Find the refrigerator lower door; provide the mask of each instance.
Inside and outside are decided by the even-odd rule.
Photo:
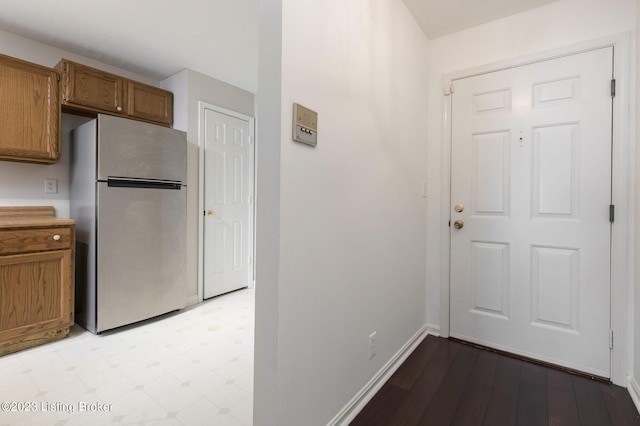
[[[96,333],[136,322],[182,308],[186,305],[186,188],[174,189],[164,189],[109,187],[106,182],[97,182],[97,197],[97,290]]]

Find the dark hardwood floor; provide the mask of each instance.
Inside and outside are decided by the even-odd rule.
[[[351,426],[395,425],[399,426],[420,425],[485,425],[490,426],[513,425],[529,425],[533,426],[554,425],[617,426],[640,425],[640,417],[626,389],[524,361],[434,336],[428,336],[418,347],[352,422]]]

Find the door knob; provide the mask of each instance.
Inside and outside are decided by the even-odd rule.
[[[464,206],[461,204],[457,204],[454,206],[454,210],[459,213],[463,211],[464,210]]]
[[[212,210],[208,210],[207,212],[207,216],[215,216],[216,214],[216,212]]]
[[[464,222],[461,220],[458,220],[454,221],[454,228],[456,229],[460,229],[464,227]]]

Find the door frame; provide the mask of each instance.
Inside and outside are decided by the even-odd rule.
[[[256,186],[255,177],[255,153],[256,149],[255,145],[255,118],[226,108],[203,101],[198,101],[198,108],[198,217],[198,297],[199,301],[204,300],[204,215],[200,212],[204,212],[205,167],[205,111],[210,110],[236,118],[245,121],[249,122],[250,141],[251,149],[249,163],[251,167],[250,174],[252,203],[251,204],[249,224],[250,228],[249,232],[251,236],[249,244],[249,252],[252,258],[252,262],[250,268],[252,278],[249,283],[249,288],[255,288],[255,209],[256,205],[255,200],[255,190]]]
[[[630,79],[632,33],[625,33],[615,35],[519,58],[499,62],[446,74],[443,79],[444,86],[443,123],[440,216],[440,335],[448,338],[450,330],[450,229],[449,225],[451,197],[451,116],[452,112],[451,87],[455,80],[512,68],[610,46],[614,48],[614,77],[616,81],[616,95],[613,99],[612,199],[615,206],[615,220],[612,226],[611,261],[611,328],[614,338],[614,344],[611,353],[611,381],[626,388],[630,372],[629,357],[630,328],[628,324],[632,301],[629,296],[633,287],[632,261],[633,243],[634,191],[634,149],[631,138],[634,130],[629,119],[634,95],[632,91],[633,85]]]

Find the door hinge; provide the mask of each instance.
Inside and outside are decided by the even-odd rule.
[[[445,85],[444,88],[444,95],[447,96],[451,95],[454,91],[454,87],[453,83],[448,84],[450,85]]]
[[[609,207],[609,219],[611,223],[613,223],[615,218],[615,207],[612,203]]]
[[[63,95],[63,100],[66,101],[67,101],[67,95],[65,92]]]
[[[613,79],[611,81],[611,97],[615,97],[616,93],[616,81],[617,80]]]
[[[614,340],[613,334],[613,330],[610,330],[609,333],[609,348],[612,349],[613,349],[613,338]]]
[[[60,74],[57,74],[56,77],[57,77],[57,81],[60,82],[61,80]]]

